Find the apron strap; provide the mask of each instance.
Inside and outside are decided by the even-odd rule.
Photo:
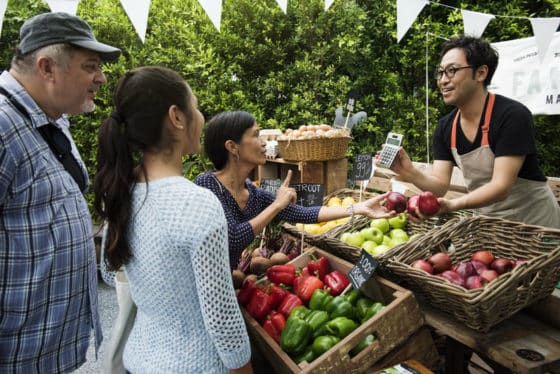
[[[491,117],[495,100],[495,94],[489,93],[488,103],[486,109],[484,122],[482,128],[482,135],[481,146],[488,146],[488,135]],[[460,110],[458,110],[454,118],[452,127],[451,140],[451,148],[456,148],[456,131],[457,124],[460,114]]]

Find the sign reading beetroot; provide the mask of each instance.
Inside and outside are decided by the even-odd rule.
[[[299,205],[308,207],[313,206],[321,206],[323,203],[324,189],[324,185],[320,184],[301,183],[299,184],[295,184],[291,186],[296,190],[297,194],[297,202]]]

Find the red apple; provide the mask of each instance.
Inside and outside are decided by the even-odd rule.
[[[433,267],[434,274],[435,273],[440,273],[447,270],[451,269],[452,263],[450,256],[445,253],[441,252],[433,255],[428,259],[428,261]]]
[[[511,260],[503,258],[498,258],[493,261],[490,266],[491,269],[495,270],[498,274],[502,274],[511,271],[513,268],[513,263]]]
[[[527,262],[527,260],[525,259],[516,259],[513,263],[513,268],[515,268],[521,264],[522,263]]]
[[[495,258],[491,251],[487,251],[481,250],[481,251],[474,252],[472,256],[472,260],[476,260],[481,262],[488,266],[493,262]]]
[[[408,199],[407,206],[407,212],[411,215],[415,217],[418,217],[416,210],[417,210],[419,201],[420,195],[414,195]]]
[[[465,280],[465,285],[467,289],[473,289],[482,288],[487,282],[485,279],[478,275],[473,275],[469,277]]]
[[[407,206],[407,200],[406,196],[401,193],[392,191],[388,194],[386,198],[385,207],[390,211],[396,211],[397,213],[401,213],[405,211]]]
[[[455,272],[451,270],[447,270],[443,272],[442,271],[441,276],[446,279],[450,282],[454,284],[458,285],[462,287],[465,287],[465,281],[463,277],[456,272]]]
[[[475,269],[477,274],[480,275],[482,271],[487,270],[488,268],[486,264],[480,261],[476,260],[472,260],[471,263],[474,268]]]
[[[418,205],[420,212],[424,215],[429,216],[433,216],[439,211],[440,207],[437,198],[431,191],[426,191],[419,195]]]
[[[465,279],[466,279],[471,276],[477,274],[475,269],[471,262],[459,262],[455,271]]]
[[[420,260],[416,260],[412,265],[413,268],[419,269],[425,271],[430,274],[433,274],[433,268],[431,264],[425,260],[419,259]]]
[[[489,269],[483,271],[481,271],[483,272],[479,275],[488,282],[492,282],[494,280],[498,277],[498,273],[495,270]]]

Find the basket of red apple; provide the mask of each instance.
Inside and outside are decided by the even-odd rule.
[[[483,216],[471,216],[447,223],[430,234],[406,243],[394,257],[387,259],[386,269],[434,306],[451,314],[466,325],[476,330],[485,332],[495,325],[536,301],[551,294],[560,278],[560,230]]]
[[[408,215],[416,215],[417,198],[424,196],[427,205],[420,211],[427,216],[436,214],[439,209],[439,205],[434,195],[426,193],[408,198],[399,192],[389,192],[385,204],[388,209],[398,212],[397,216],[390,218],[370,219],[366,217],[361,217],[335,231],[327,233],[323,239],[323,248],[349,261],[354,262],[360,257],[362,249],[374,257],[380,265],[381,274],[390,278],[390,273],[384,272],[384,264],[388,258],[396,254],[403,244],[427,234],[432,230],[451,220],[455,220],[468,215],[469,211],[460,211],[440,216],[434,216],[422,221],[410,219]],[[415,206],[408,203],[416,200]]]

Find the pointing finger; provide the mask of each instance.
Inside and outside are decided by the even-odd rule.
[[[289,187],[291,179],[292,174],[292,170],[288,170],[287,175],[283,183],[282,184],[283,187]]]

